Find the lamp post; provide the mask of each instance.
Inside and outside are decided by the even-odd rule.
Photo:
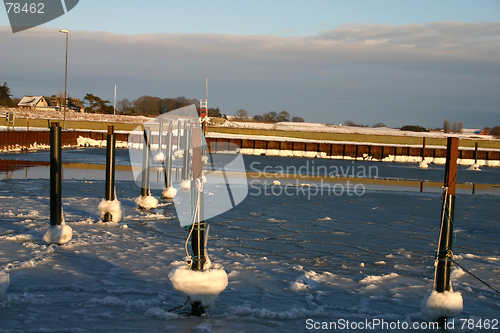
[[[66,34],[66,49],[65,68],[65,81],[64,100],[64,108],[63,110],[64,114],[63,129],[66,129],[66,108],[67,102],[66,98],[67,86],[67,70],[68,50],[68,39],[69,31],[67,30],[61,29],[60,32]]]

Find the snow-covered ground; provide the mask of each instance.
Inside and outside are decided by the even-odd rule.
[[[383,127],[376,128],[364,127],[356,127],[336,125],[330,125],[319,123],[284,122],[274,123],[231,121],[227,120],[224,124],[216,126],[221,127],[274,130],[279,131],[299,131],[352,134],[385,135],[400,136],[423,137],[442,138],[450,136],[454,136],[463,139],[472,139],[480,141],[485,140],[494,140],[493,136],[485,135],[476,135],[466,129],[463,134],[445,134],[441,132],[422,132],[402,131],[398,129]],[[141,124],[153,120],[152,118],[141,116],[112,115],[102,114],[80,113],[69,111],[66,114],[66,120],[78,120],[108,122],[133,123]],[[0,108],[0,117],[5,117],[6,112],[14,112],[17,118],[44,119],[59,120],[63,120],[63,113],[58,111],[40,110],[30,110],[15,108]]]
[[[250,122],[226,121],[225,123],[218,126],[223,127],[236,128],[259,129],[282,131],[297,131],[318,132],[333,133],[356,134],[379,135],[404,136],[415,137],[442,138],[451,136],[463,139],[486,140],[490,140],[495,139],[491,136],[487,135],[476,135],[467,131],[462,134],[455,133],[431,132],[424,132],[402,131],[398,129],[383,127],[374,128],[366,127],[358,127],[335,125],[330,125],[319,123],[282,122],[274,123]]]
[[[151,120],[151,118],[140,116],[113,115],[107,114],[101,114],[83,113],[71,111],[66,111],[66,120],[92,121],[130,123],[143,123]],[[64,113],[59,111],[45,110],[40,109],[38,110],[33,110],[14,108],[0,108],[0,117],[5,118],[5,114],[8,112],[12,112],[16,114],[16,119],[20,118],[39,119],[64,120]]]
[[[153,190],[151,194],[160,200],[157,208],[150,211],[138,209],[135,200],[141,189],[132,181],[118,181],[116,194],[124,213],[121,223],[101,223],[98,206],[104,194],[104,181],[98,180],[66,179],[63,183],[64,218],[73,231],[73,238],[63,246],[47,245],[43,239],[49,224],[49,181],[45,179],[4,179],[0,181],[0,271],[10,275],[10,285],[0,303],[0,332],[83,332],[106,331],[135,332],[305,332],[316,323],[341,321],[419,324],[428,321],[421,311],[421,302],[432,289],[434,256],[439,235],[441,194],[398,191],[368,190],[361,196],[345,193],[339,196],[327,188],[320,192],[314,187],[303,186],[285,194],[281,185],[257,185],[251,188],[248,197],[237,207],[210,220],[209,254],[213,263],[222,266],[228,275],[228,286],[202,318],[187,317],[182,311],[190,311],[189,307],[167,312],[185,303],[186,298],[173,288],[168,276],[176,268],[184,265],[186,230],[180,226],[171,200],[161,199],[161,190]],[[500,270],[498,196],[482,195],[456,195],[454,259],[497,289]],[[499,320],[500,295],[485,286],[459,268],[454,266],[452,273],[454,291],[462,293],[465,308],[455,320],[455,332],[483,332],[489,330],[461,328],[463,320]],[[415,166],[408,173],[423,174],[434,169],[422,170]],[[206,184],[207,196],[211,193],[210,184]],[[482,172],[466,171],[479,176]],[[387,331],[378,326],[374,331]]]

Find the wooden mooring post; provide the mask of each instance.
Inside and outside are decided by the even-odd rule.
[[[445,172],[444,190],[441,219],[441,229],[437,257],[437,265],[435,270],[434,289],[439,292],[450,291],[450,275],[453,257],[452,249],[454,225],[453,226],[454,217],[455,199],[457,168],[458,146],[458,138],[448,138],[447,152]]]

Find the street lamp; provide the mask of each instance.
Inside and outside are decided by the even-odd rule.
[[[66,111],[67,101],[66,97],[67,85],[67,70],[68,50],[68,41],[69,31],[67,30],[61,29],[59,32],[66,34],[66,51],[65,70],[65,81],[64,100],[64,116],[63,129],[66,129]]]

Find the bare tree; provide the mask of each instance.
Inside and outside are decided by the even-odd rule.
[[[491,129],[489,133],[491,135],[497,138],[500,138],[500,126],[496,126],[492,128]]]
[[[263,116],[265,122],[277,122],[278,116],[278,114],[274,111],[272,111],[268,113],[264,113]]]
[[[386,124],[380,122],[374,125],[373,124],[373,128],[387,127]]]
[[[448,133],[450,130],[450,123],[448,119],[445,119],[443,125],[443,129],[444,133]]]
[[[282,111],[278,114],[277,121],[282,122],[289,122],[290,120],[290,114],[286,111]]]
[[[236,117],[240,118],[244,118],[248,117],[248,113],[247,111],[243,109],[239,109],[235,114]]]
[[[262,115],[255,115],[253,118],[254,121],[263,121],[263,119],[264,119]]]
[[[452,131],[454,132],[458,132],[458,123],[455,121],[453,121],[452,124]]]
[[[301,117],[295,116],[292,118],[292,122],[304,122],[304,119]]]
[[[356,125],[353,121],[347,120],[344,122],[345,127],[346,126],[356,126]]]
[[[458,124],[458,131],[459,133],[463,133],[463,130],[464,126],[462,121],[461,120]]]
[[[127,99],[123,99],[117,102],[117,111],[120,113],[124,114],[128,114],[135,113],[135,111],[133,107],[133,104]]]

